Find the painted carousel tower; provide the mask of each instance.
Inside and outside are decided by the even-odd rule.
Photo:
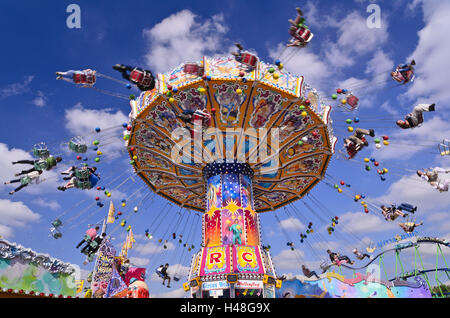
[[[190,275],[190,287],[193,297],[225,297],[229,298],[242,297],[275,297],[275,273],[269,253],[261,247],[261,243],[259,227],[259,217],[254,208],[253,197],[252,180],[254,173],[250,165],[243,163],[218,163],[214,162],[204,167],[204,175],[207,182],[207,211],[203,215],[203,247],[193,258]]]
[[[235,56],[206,58],[199,62],[182,64],[170,72],[158,74],[154,89],[143,92],[136,100],[132,100],[130,118],[132,129],[124,132],[130,158],[135,171],[151,189],[166,199],[188,210],[200,212],[202,216],[202,248],[193,255],[188,281],[182,286],[194,297],[275,297],[275,288],[280,287],[269,252],[261,244],[259,213],[273,211],[303,197],[323,178],[336,142],[329,118],[331,108],[323,104],[317,91],[305,83],[303,77],[294,75],[277,66],[261,62],[258,57],[243,51],[239,59]],[[191,123],[200,118],[201,126]]]

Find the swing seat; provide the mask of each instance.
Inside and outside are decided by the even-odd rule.
[[[50,229],[51,235],[53,238],[58,239],[62,237],[62,233],[58,231],[59,230],[55,227]]]
[[[441,156],[443,156],[450,155],[450,140],[444,139],[438,146],[439,152]]]
[[[62,234],[59,232],[54,232],[56,233],[52,233],[52,237],[56,239],[58,239],[62,237]]]
[[[89,189],[93,188],[92,187],[90,182],[89,181],[89,180],[86,181],[75,179],[74,183],[74,187],[82,190]]]
[[[31,182],[31,178],[27,176],[23,176],[20,180],[21,185],[27,185]]]
[[[92,249],[96,249],[98,246],[99,245],[98,242],[94,241],[92,241],[89,245]]]
[[[203,76],[204,72],[204,68],[201,66],[195,63],[188,63],[183,66],[183,71],[184,73],[193,75],[198,76]]]
[[[38,158],[45,159],[49,157],[50,155],[49,150],[47,149],[40,149],[34,148],[33,151],[34,156]]]
[[[295,39],[300,41],[303,44],[310,42],[313,37],[313,33],[307,28],[303,27],[300,27],[292,34]]]
[[[258,61],[258,57],[254,54],[248,52],[245,52],[241,53],[241,58],[240,62],[245,65],[251,68],[257,67],[256,66]]]
[[[407,77],[405,78],[401,72],[397,69],[392,75],[392,79],[398,82],[399,83],[405,84],[414,80],[415,76],[414,72],[412,70],[408,70],[406,73]]]
[[[360,149],[359,146],[355,146],[354,143],[350,143],[350,145],[348,146],[344,146],[344,149],[338,151],[348,160],[354,158]]]
[[[135,68],[130,74],[130,81],[143,87],[143,88],[150,89],[154,88],[154,78],[151,72],[147,70],[141,70],[137,68]]]
[[[179,281],[180,279],[180,277],[176,275],[173,277],[174,282],[175,281]]]
[[[56,228],[62,225],[62,221],[58,218],[54,220],[51,224]]]
[[[90,173],[89,170],[88,170],[79,169],[75,170],[75,177],[74,186],[79,189],[88,189],[92,188],[91,181],[90,183],[89,177]]]
[[[92,242],[91,237],[88,235],[84,235],[84,241],[85,241],[89,244]]]
[[[86,85],[90,85],[90,86],[94,85],[96,81],[96,77],[94,73],[92,72],[84,72],[81,74],[74,74],[73,79],[74,83],[77,84]]]
[[[71,140],[70,142],[69,140],[69,145],[68,145],[70,150],[76,153],[86,153],[87,151],[87,145],[84,143],[80,141]]]
[[[76,169],[75,172],[75,177],[79,179],[87,179],[89,178],[89,174],[90,174],[89,170],[81,169]]]
[[[165,278],[164,274],[163,274],[159,271],[157,270],[155,271],[160,278]]]
[[[348,105],[353,109],[351,110],[355,110],[357,108],[359,99],[355,96],[350,94],[351,95],[348,95],[346,99],[347,101],[347,105]]]

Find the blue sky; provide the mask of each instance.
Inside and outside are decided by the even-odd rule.
[[[0,5],[0,30],[4,45],[1,55],[0,104],[3,114],[0,119],[0,177],[9,181],[20,167],[12,167],[10,161],[31,157],[29,152],[36,143],[43,141],[49,145],[53,153],[62,155],[64,159],[59,170],[76,162],[75,155],[66,152],[63,144],[76,135],[91,135],[85,138],[104,140],[100,147],[104,154],[99,166],[103,185],[122,186],[113,192],[112,199],[118,207],[121,200],[135,194],[123,209],[126,216],[148,193],[140,178],[126,179],[132,175],[127,157],[121,151],[123,144],[120,127],[95,135],[94,128],[118,126],[126,120],[130,109],[127,101],[55,80],[55,71],[92,68],[101,73],[119,78],[110,67],[117,63],[145,66],[155,73],[167,71],[183,62],[200,59],[204,55],[227,54],[237,40],[264,60],[271,63],[289,38],[287,19],[295,17],[295,7],[301,6],[306,16],[307,23],[315,35],[309,47],[300,51],[284,63],[288,71],[305,77],[306,82],[317,88],[328,98],[337,87],[350,87],[361,100],[357,113],[343,114],[336,106],[332,114],[336,135],[340,140],[336,149],[342,148],[342,137],[347,135],[345,119],[357,116],[361,122],[353,127],[375,128],[377,136],[388,135],[392,144],[377,149],[372,145],[352,161],[346,161],[335,156],[329,166],[327,174],[352,186],[341,195],[322,182],[310,192],[331,210],[320,209],[308,199],[303,200],[327,221],[336,214],[341,220],[332,236],[326,233],[326,224],[310,212],[300,200],[292,205],[297,211],[281,209],[275,212],[288,236],[278,235],[280,227],[272,212],[261,215],[264,244],[270,244],[272,256],[278,273],[300,273],[300,265],[305,262],[314,270],[326,255],[325,248],[331,248],[349,255],[353,247],[364,248],[367,241],[377,242],[400,233],[399,226],[386,223],[374,209],[368,214],[349,197],[360,192],[375,204],[409,202],[418,206],[417,219],[425,224],[417,230],[423,235],[450,238],[450,223],[447,219],[450,202],[449,193],[439,193],[413,175],[415,169],[435,166],[450,167],[448,158],[437,155],[437,143],[450,136],[449,117],[450,94],[445,84],[450,68],[448,58],[450,47],[443,31],[450,30],[450,4],[444,1],[381,1],[285,1],[232,1],[161,2],[77,1],[81,9],[81,29],[68,29],[66,7],[74,1],[55,1],[51,3],[3,1]],[[97,222],[105,215],[108,202],[103,194],[96,191],[69,190],[63,193],[55,189],[63,181],[50,171],[45,182],[10,196],[10,186],[0,185],[0,234],[7,239],[90,270],[93,265],[82,266],[83,257],[75,247],[89,223]],[[165,213],[166,202],[156,195],[153,200],[148,198],[129,220],[138,241],[130,254],[135,265],[147,267],[151,295],[182,297],[181,281],[169,290],[151,275],[159,264],[168,261],[180,270],[189,266],[191,253],[175,244],[162,251],[144,236],[145,229],[155,227],[162,220],[154,238],[171,234],[178,218],[178,206]],[[399,130],[394,123],[420,102],[436,102],[436,113],[426,113],[424,126],[410,131]],[[416,80],[411,85],[399,87],[388,78],[389,69],[412,58],[417,61]],[[178,231],[187,237],[192,221],[191,242],[198,248],[201,237],[200,224],[193,213],[184,211]],[[382,28],[368,29],[366,7],[375,2],[381,7]],[[389,170],[384,183],[374,171],[366,172],[362,161],[363,157],[373,157]],[[64,213],[62,220],[72,220],[63,229],[63,238],[56,240],[48,237],[49,222]],[[307,238],[310,245],[298,242],[302,225],[312,221],[318,234]],[[121,84],[101,79],[98,87],[125,95],[130,92]],[[115,245],[120,246],[126,231],[114,224]],[[435,255],[423,246],[426,264],[433,264]],[[291,252],[286,245],[289,237],[294,241],[299,252]],[[94,204],[98,194],[106,206],[101,209]],[[406,252],[406,263],[412,266]],[[96,156],[89,152],[89,161]],[[393,273],[394,261],[388,270]]]

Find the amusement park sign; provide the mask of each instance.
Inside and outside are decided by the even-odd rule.
[[[230,288],[230,284],[225,281],[215,281],[211,282],[204,282],[202,285],[202,289],[205,290],[222,289],[226,289]]]

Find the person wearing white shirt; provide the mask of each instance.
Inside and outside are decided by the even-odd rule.
[[[30,184],[38,184],[44,181],[45,180],[40,180],[40,176],[42,173],[42,171],[31,171],[23,176],[19,179],[16,179],[3,183],[6,184],[16,183],[20,182],[22,184],[17,188],[9,192],[10,195],[14,194],[14,193],[19,191]]]

